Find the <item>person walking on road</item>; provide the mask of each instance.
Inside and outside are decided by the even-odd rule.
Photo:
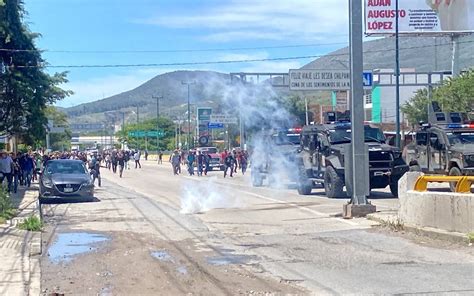
[[[112,169],[113,173],[116,173],[117,171],[117,151],[114,150],[112,153],[111,157]]]
[[[135,168],[136,170],[138,166],[141,169],[140,159],[141,155],[141,153],[137,150],[134,155],[133,158],[134,156],[135,164]]]
[[[162,151],[159,151],[158,154],[158,164],[162,164],[162,161],[163,155]]]
[[[145,150],[144,154],[145,160],[146,162],[148,159],[148,154],[149,156],[148,151],[149,150]]]
[[[195,157],[192,151],[189,151],[188,154],[187,158],[188,172],[190,176],[193,175],[194,175],[194,167]]]
[[[227,175],[227,172],[229,168],[230,170],[230,177],[233,177],[233,173],[234,169],[235,159],[232,154],[233,153],[228,153],[224,161],[224,179]]]
[[[175,150],[171,156],[170,159],[170,161],[172,165],[174,175],[178,175],[178,168],[180,165],[181,161],[181,157],[178,151],[179,150]]]
[[[121,150],[117,155],[117,161],[119,168],[119,175],[121,179],[123,175],[123,171],[125,166],[125,157],[123,152]]]
[[[197,154],[197,172],[198,176],[202,176],[203,174],[205,162],[205,155],[200,152],[202,151],[198,151]]]
[[[248,161],[245,153],[243,151],[240,155],[240,165],[242,173],[242,175],[245,175],[246,170],[247,170]]]
[[[96,155],[94,154],[89,164],[90,173],[92,176],[92,183],[95,184],[95,181],[97,178],[98,182],[98,186],[101,187],[100,165],[100,162]]]

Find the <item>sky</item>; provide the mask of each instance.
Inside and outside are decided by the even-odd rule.
[[[136,87],[157,75],[176,70],[210,70],[222,72],[287,72],[311,62],[314,58],[272,61],[198,65],[161,65],[167,64],[265,59],[322,55],[348,45],[348,0],[25,0],[25,8],[28,14],[25,20],[33,32],[41,33],[42,37],[37,40],[37,47],[46,51],[42,54],[50,66],[49,73],[68,71],[69,83],[62,88],[73,90],[75,94],[57,104],[64,108],[104,98]],[[145,64],[145,66],[123,67],[92,67],[78,68],[57,66],[132,65]]]

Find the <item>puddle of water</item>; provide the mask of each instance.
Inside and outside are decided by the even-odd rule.
[[[154,258],[164,262],[173,262],[173,258],[172,257],[167,251],[163,250],[157,250],[159,251],[155,251],[151,252],[151,254]]]
[[[185,266],[181,266],[177,268],[177,272],[183,275],[187,275],[188,273],[188,271],[186,267]]]
[[[85,253],[94,251],[97,249],[96,244],[109,240],[109,238],[103,235],[91,233],[81,232],[75,233],[58,233],[56,239],[53,244],[49,247],[48,252],[49,259],[54,263],[62,263],[60,262],[68,263],[72,260],[74,256]]]
[[[102,288],[101,289],[98,295],[101,296],[111,296],[113,295],[112,291],[112,287],[111,286],[107,286]]]
[[[218,266],[236,264],[245,264],[249,262],[252,258],[249,256],[241,255],[225,254],[221,256],[211,257],[207,257],[207,262],[212,265]]]

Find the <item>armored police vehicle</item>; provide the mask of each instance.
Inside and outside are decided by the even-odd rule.
[[[415,141],[405,147],[404,153],[406,160],[409,165],[411,170],[434,174],[441,174],[453,176],[468,175],[474,175],[474,126],[468,118],[467,113],[455,112],[442,112],[435,102],[430,110],[429,123],[420,123],[420,129],[416,132]],[[453,182],[449,185],[454,192],[457,183]]]
[[[343,197],[350,194],[350,188],[346,188],[347,195],[342,191],[345,185],[345,159],[344,154],[351,142],[351,124],[347,119],[335,121],[334,112],[330,112],[326,124],[311,125],[303,127],[301,135],[301,147],[298,153],[299,172],[298,193],[304,195],[309,195],[316,184],[322,184],[329,198]],[[365,135],[365,142],[368,148],[370,183],[370,189],[383,188],[389,186],[393,196],[398,196],[398,181],[409,168],[403,160],[401,151],[397,148],[385,144],[386,140],[381,130],[377,127],[366,123],[364,127]]]
[[[290,178],[297,175],[292,172],[296,168],[295,161],[295,156],[300,144],[300,138],[301,128],[295,128],[275,130],[270,130],[262,133],[260,137],[260,141],[252,152],[252,166],[251,175],[252,185],[256,187],[262,186],[265,179],[270,184],[271,184],[281,180],[271,180],[275,178],[281,178],[283,174]]]

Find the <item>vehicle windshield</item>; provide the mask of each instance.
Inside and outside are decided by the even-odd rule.
[[[213,147],[209,147],[211,148],[207,148],[202,151],[205,151],[210,154],[214,154],[218,152],[217,148]]]
[[[329,136],[331,144],[345,143],[349,143],[351,140],[351,129],[336,129],[330,131],[330,136]],[[364,126],[365,138],[365,142],[374,142],[385,143],[385,137],[382,131],[378,128],[368,126]]]
[[[290,144],[295,145],[299,145],[300,143],[300,135],[298,134],[288,134],[284,132],[280,132],[280,133],[273,135],[273,140],[276,145],[286,145]]]
[[[46,169],[47,174],[87,174],[87,172],[83,164],[79,162],[74,162],[70,161],[66,162],[58,162],[54,161],[47,164]]]
[[[474,133],[449,133],[448,135],[447,133],[448,139],[451,145],[462,144],[467,144],[474,143]]]

